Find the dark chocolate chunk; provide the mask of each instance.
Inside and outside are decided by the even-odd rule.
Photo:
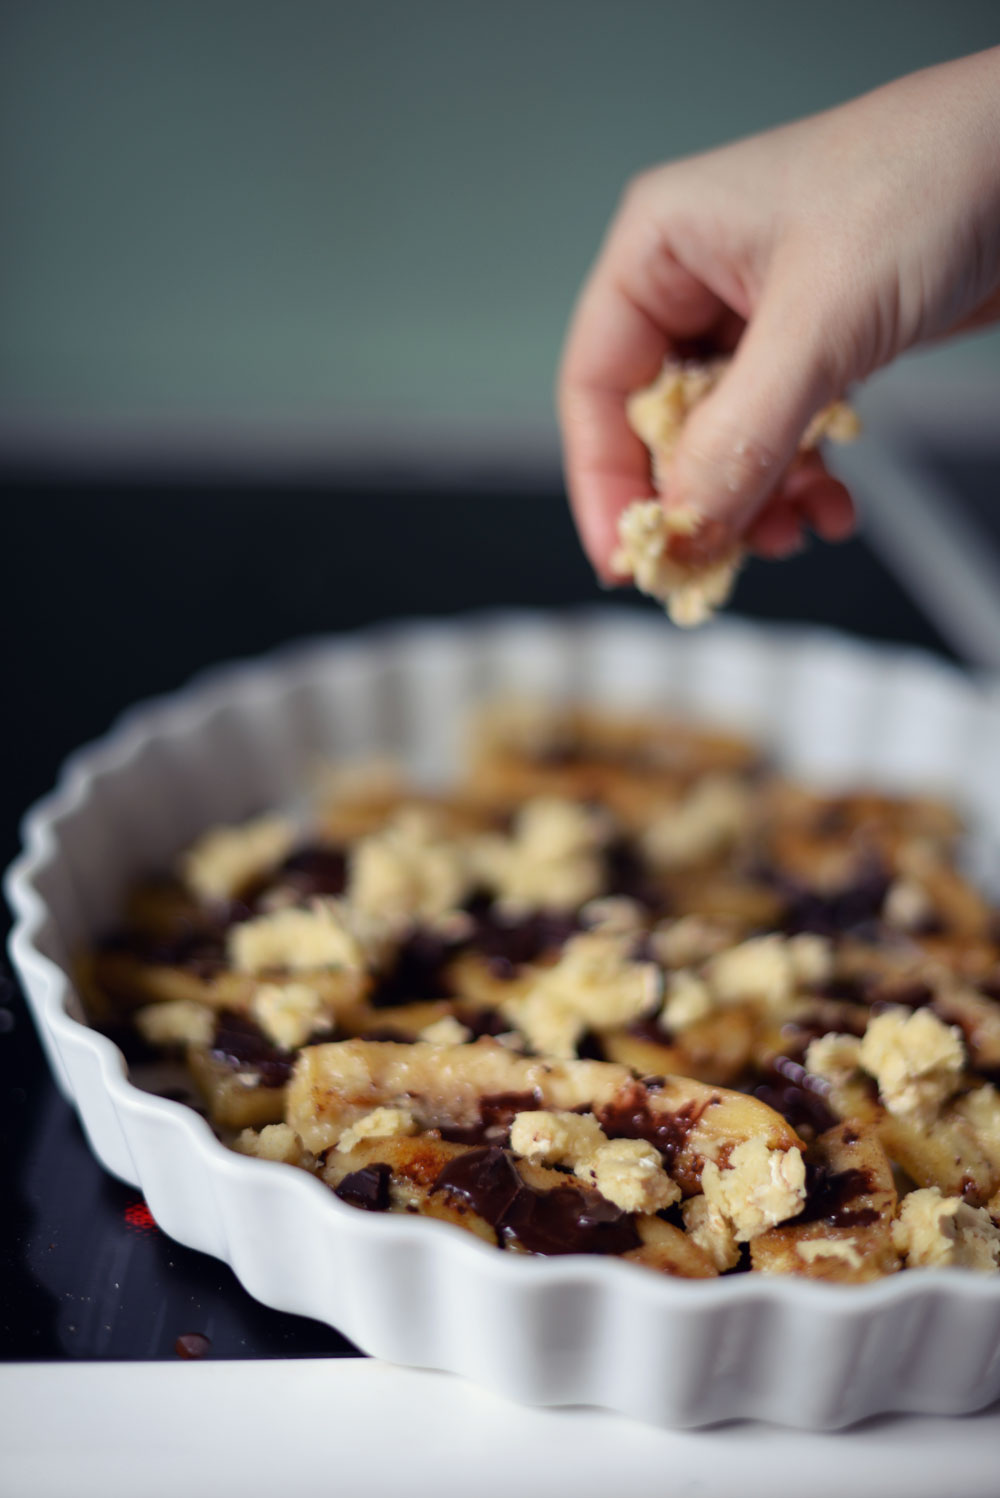
[[[523,1185],[510,1157],[502,1148],[491,1146],[472,1150],[457,1157],[444,1166],[436,1179],[433,1191],[446,1190],[468,1202],[472,1209],[493,1226],[497,1225]]]
[[[470,1151],[449,1162],[439,1174],[433,1190],[446,1190],[460,1197],[497,1230],[501,1240],[515,1240],[531,1253],[550,1255],[573,1253],[622,1253],[638,1246],[640,1240],[632,1217],[594,1191],[567,1185],[542,1192],[524,1185],[509,1155],[498,1146]]]
[[[852,1168],[838,1172],[831,1172],[826,1166],[806,1164],[806,1202],[795,1222],[823,1221],[833,1227],[856,1227],[869,1226],[878,1220],[879,1214],[874,1208],[851,1209],[850,1202],[872,1190],[872,1181],[868,1171]]]
[[[520,1112],[538,1110],[539,1100],[534,1092],[491,1094],[482,1098],[479,1105],[480,1117],[475,1124],[464,1126],[441,1126],[440,1133],[445,1140],[473,1145],[498,1143],[507,1137],[514,1115]]]
[[[294,887],[303,898],[316,895],[335,896],[342,894],[346,885],[346,857],[343,850],[330,846],[313,845],[299,849],[291,854],[270,878],[268,883]]]
[[[391,969],[380,978],[370,1000],[375,1008],[392,1007],[410,1002],[448,997],[452,991],[443,970],[456,952],[456,944],[445,940],[439,934],[418,928],[401,944]]]
[[[634,1107],[627,1102],[602,1109],[597,1115],[601,1128],[609,1138],[642,1138],[653,1144],[663,1158],[666,1170],[670,1172],[674,1162],[700,1118],[707,1104],[692,1102],[672,1114],[653,1113],[642,1099],[637,1101]]]
[[[822,1079],[808,1072],[800,1062],[789,1056],[782,1055],[773,1058],[763,1073],[761,1080],[752,1082],[745,1090],[783,1116],[797,1132],[804,1132],[809,1138],[824,1132],[838,1124],[838,1119],[826,1101],[830,1085]]]
[[[530,1252],[548,1255],[572,1253],[621,1254],[639,1246],[641,1241],[633,1218],[595,1191],[569,1186],[560,1186],[548,1191],[537,1191],[524,1187],[516,1195],[505,1212],[499,1226],[503,1237],[515,1239]]]
[[[236,1070],[257,1072],[262,1086],[281,1087],[290,1079],[295,1059],[294,1055],[273,1046],[259,1028],[248,1016],[232,1011],[221,1011],[218,1017],[211,1052],[214,1059],[224,1062]]]
[[[580,927],[575,915],[554,912],[538,911],[514,922],[501,919],[492,905],[484,901],[475,901],[469,908],[475,922],[474,930],[468,945],[483,955],[494,975],[502,979],[512,978],[519,966],[533,961],[544,953],[561,948]]]
[[[334,1194],[351,1205],[369,1211],[386,1211],[390,1203],[389,1188],[392,1168],[385,1162],[372,1165],[346,1175],[334,1190]]]

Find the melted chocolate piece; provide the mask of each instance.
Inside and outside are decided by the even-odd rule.
[[[346,886],[346,854],[341,850],[330,846],[310,845],[292,853],[269,879],[268,883],[294,887],[302,898],[319,895],[334,896],[342,894]]]
[[[860,873],[854,882],[839,890],[830,893],[818,891],[779,873],[773,876],[771,881],[785,897],[786,903],[782,928],[789,933],[810,932],[832,937],[878,921],[890,882],[890,877],[882,864],[873,862]]]
[[[624,838],[609,845],[606,853],[607,891],[609,895],[622,896],[632,899],[649,911],[661,916],[667,913],[667,901],[663,891],[658,887],[656,879],[640,857],[633,844]]]
[[[456,951],[456,943],[444,941],[438,934],[418,928],[406,940],[399,949],[393,967],[381,977],[371,997],[371,1004],[377,1008],[392,1007],[409,1002],[447,997],[453,992],[443,970]]]
[[[577,1058],[600,1061],[606,1061],[607,1059],[600,1037],[595,1031],[587,1029],[581,1036],[576,1047]]]
[[[660,1023],[657,1018],[648,1016],[631,1022],[626,1026],[627,1034],[660,1045],[667,1046],[672,1044],[673,1038],[670,1031]]]
[[[516,1196],[524,1187],[509,1155],[497,1145],[472,1150],[457,1157],[444,1166],[434,1183],[433,1191],[446,1190],[466,1201],[474,1211],[494,1227],[498,1225]]]
[[[471,1032],[473,1039],[484,1036],[493,1037],[511,1031],[511,1024],[498,1011],[489,1009],[475,1009],[473,1010],[462,1010],[457,1017]]]
[[[334,1190],[334,1194],[350,1205],[369,1211],[386,1211],[390,1203],[390,1191],[391,1167],[386,1163],[377,1163],[346,1175]]]
[[[225,935],[229,912],[228,906],[221,915],[218,926],[185,927],[170,936],[158,936],[132,929],[115,932],[100,943],[100,950],[127,954],[144,963],[182,968],[203,979],[211,979],[227,966]]]
[[[572,1253],[623,1254],[639,1246],[641,1241],[633,1218],[595,1191],[566,1185],[547,1191],[534,1191],[524,1186],[514,1198],[499,1225],[502,1237],[514,1239],[530,1252],[548,1255]]]
[[[609,1138],[643,1138],[653,1145],[663,1158],[668,1174],[702,1115],[705,1106],[692,1101],[673,1114],[652,1113],[644,1101],[640,1100],[632,1107],[625,1103],[605,1108],[596,1115],[602,1129]]]
[[[520,1112],[537,1110],[539,1106],[538,1096],[533,1092],[512,1092],[485,1096],[480,1101],[480,1117],[478,1123],[468,1126],[442,1126],[439,1131],[445,1140],[471,1145],[494,1144],[507,1137],[513,1117]]]
[[[241,1071],[252,1071],[259,1074],[261,1085],[267,1087],[282,1087],[291,1077],[295,1059],[294,1055],[274,1047],[254,1022],[244,1015],[231,1011],[221,1011],[217,1019],[216,1030],[211,1049],[213,1058]]]
[[[764,1072],[762,1080],[752,1083],[745,1090],[783,1116],[796,1131],[812,1137],[835,1127],[839,1120],[827,1104],[826,1096],[829,1092],[829,1084],[811,1074],[796,1060],[789,1056],[776,1056]]]
[[[530,1252],[548,1255],[572,1253],[624,1253],[640,1244],[633,1218],[592,1190],[567,1185],[541,1192],[524,1185],[510,1157],[499,1146],[469,1151],[445,1165],[432,1190],[446,1190],[468,1202],[472,1209],[498,1231],[501,1242],[515,1240]]]
[[[932,988],[921,982],[913,982],[894,986],[888,985],[881,986],[872,997],[871,1005],[872,1013],[876,1014],[890,1007],[901,1006],[912,1010],[930,1006],[934,1002],[935,994]]]
[[[802,1212],[794,1221],[799,1222],[822,1221],[833,1227],[856,1227],[869,1226],[878,1221],[879,1213],[875,1208],[850,1209],[849,1203],[872,1190],[872,1181],[869,1172],[852,1168],[839,1172],[831,1172],[826,1166],[806,1165],[806,1201]]]
[[[579,928],[575,915],[552,912],[538,911],[517,921],[507,922],[500,919],[489,904],[477,901],[470,909],[475,921],[475,929],[468,945],[483,955],[492,973],[500,979],[511,979],[519,966],[533,961],[546,952],[561,948]]]

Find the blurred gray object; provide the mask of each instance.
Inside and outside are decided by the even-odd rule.
[[[639,168],[830,106],[905,72],[996,43],[997,0],[841,2],[834,11],[789,0],[706,0],[695,7],[652,0],[512,0],[501,8],[448,0],[350,5],[314,0],[174,0],[167,6],[120,0],[7,0],[0,8],[0,184],[5,226],[0,245],[0,453],[98,466],[113,461],[286,467],[420,454],[429,464],[517,453],[525,464],[555,461],[552,379],[570,306],[624,184]],[[990,335],[926,356],[920,366],[940,383],[972,370],[1000,373],[1000,336]]]

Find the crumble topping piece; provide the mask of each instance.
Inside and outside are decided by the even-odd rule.
[[[215,1013],[209,1006],[190,1000],[177,999],[148,1005],[138,1010],[135,1015],[135,1023],[143,1039],[150,1045],[173,1046],[183,1044],[208,1045],[212,1038],[215,1026]]]
[[[751,938],[718,954],[707,964],[706,977],[716,1002],[724,1005],[755,1001],[776,1013],[787,1007],[799,988],[823,982],[832,975],[832,957],[829,943],[822,937],[806,934],[786,938],[775,933]]]
[[[958,1196],[943,1196],[938,1187],[931,1187],[914,1191],[904,1198],[898,1219],[893,1225],[893,1240],[898,1252],[906,1258],[909,1267],[964,1267],[987,1273],[1000,1271],[1000,1232],[985,1209],[970,1206]]]
[[[905,931],[917,931],[934,913],[933,903],[923,886],[914,879],[903,877],[897,879],[890,885],[883,907],[882,916],[886,923]]]
[[[830,1259],[842,1261],[849,1269],[859,1269],[864,1261],[853,1238],[832,1238],[827,1239],[817,1238],[800,1240],[796,1245],[796,1254],[808,1264],[812,1264],[819,1260]]]
[[[605,880],[601,850],[611,831],[608,814],[558,797],[538,797],[526,803],[516,815],[511,837],[484,835],[475,847],[476,870],[508,913],[519,914],[535,909],[574,910],[600,894]]]
[[[319,994],[308,985],[300,982],[283,984],[264,984],[257,988],[251,1001],[251,1013],[262,1030],[275,1044],[286,1050],[293,1050],[303,1045],[315,1031],[330,1030],[334,1027],[333,1019]]]
[[[640,932],[645,926],[645,912],[638,902],[626,896],[606,896],[593,899],[586,903],[580,911],[581,920],[587,929],[612,934],[630,934]]]
[[[261,1159],[308,1167],[314,1163],[313,1158],[304,1148],[297,1134],[285,1123],[267,1124],[258,1131],[252,1128],[246,1128],[237,1137],[234,1147],[238,1152]]]
[[[659,1152],[645,1140],[626,1138],[609,1140],[592,1114],[581,1114],[532,1111],[517,1114],[510,1126],[510,1148],[534,1163],[569,1165],[576,1176],[590,1183],[601,1195],[626,1212],[655,1212],[664,1209],[680,1199],[680,1186],[665,1172]]]
[[[740,1261],[740,1249],[731,1223],[718,1206],[711,1203],[704,1194],[688,1199],[682,1206],[682,1215],[688,1235],[697,1246],[703,1250],[720,1273],[735,1267]]]
[[[518,1113],[511,1122],[510,1145],[515,1152],[536,1163],[574,1166],[581,1161],[587,1159],[608,1140],[593,1114],[537,1110]]]
[[[360,839],[352,849],[349,862],[348,901],[353,911],[366,918],[404,927],[418,920],[431,921],[456,910],[471,889],[471,875],[465,850],[459,841],[442,836],[439,821],[429,809],[413,806],[402,808],[383,830]]]
[[[667,980],[666,998],[660,1016],[661,1022],[668,1030],[680,1033],[708,1017],[715,1009],[712,993],[706,983],[690,970],[680,970],[670,974]]]
[[[285,907],[237,924],[230,929],[228,943],[229,957],[237,971],[253,973],[277,969],[295,971],[334,968],[360,973],[364,971],[372,949],[378,946],[374,930],[365,931],[341,899],[314,898],[307,907]]]
[[[419,1032],[419,1038],[423,1041],[438,1045],[455,1045],[470,1041],[473,1032],[452,1015],[444,1015],[439,1019],[423,1027]]]
[[[681,1187],[664,1171],[658,1151],[644,1140],[622,1138],[609,1141],[599,1147],[591,1157],[574,1167],[575,1174],[591,1182],[600,1194],[626,1212],[655,1213],[672,1205],[681,1198]]]
[[[674,624],[689,628],[705,622],[728,598],[743,558],[742,548],[734,547],[723,558],[702,567],[671,557],[669,548],[674,537],[690,537],[699,530],[704,517],[688,505],[665,511],[659,500],[635,500],[619,518],[619,548],[612,560],[612,567],[623,576],[632,576],[639,589],[663,601]],[[718,384],[730,361],[726,357],[703,363],[668,361],[654,383],[630,396],[626,409],[630,425],[649,450],[655,486],[661,490],[666,483],[668,466],[690,412]],[[799,450],[812,449],[825,435],[838,442],[854,440],[860,428],[856,415],[843,403],[837,402],[816,414],[805,433]]]
[[[574,1055],[578,1041],[588,1027],[603,1028],[625,1024],[655,1009],[661,994],[661,975],[655,964],[632,960],[633,938],[597,930],[570,937],[554,967],[537,970],[537,977],[526,993],[503,1000],[500,1011],[523,1033],[534,1050],[567,1059]]]
[[[741,1143],[732,1151],[727,1168],[721,1171],[715,1161],[707,1161],[702,1172],[702,1190],[710,1208],[714,1208],[731,1223],[737,1242],[749,1241],[767,1229],[800,1213],[806,1199],[805,1166],[801,1151],[795,1147],[784,1150],[772,1150],[759,1138],[750,1138]]]
[[[688,505],[665,510],[660,500],[634,500],[620,515],[618,525],[619,548],[612,554],[611,567],[620,577],[632,579],[639,590],[662,601],[673,623],[683,628],[695,628],[707,622],[729,599],[742,561],[742,553],[735,549],[716,562],[698,567],[671,557],[670,548],[675,538],[690,538],[700,531],[704,516]]]
[[[676,920],[661,923],[655,927],[650,936],[650,948],[657,961],[669,968],[685,968],[700,964],[732,944],[732,932],[727,925],[712,921],[698,915],[686,915]]]
[[[379,1139],[413,1135],[419,1128],[411,1111],[403,1107],[380,1106],[358,1119],[339,1136],[336,1147],[343,1152],[350,1151],[363,1139]]]
[[[977,1140],[993,1164],[1000,1170],[1000,1094],[992,1084],[986,1084],[967,1093],[954,1104],[954,1111],[970,1125]]]
[[[231,900],[255,878],[283,860],[292,850],[296,835],[295,825],[283,817],[268,815],[234,826],[218,826],[203,834],[179,859],[180,872],[186,884],[199,898],[207,902]]]
[[[849,1034],[829,1033],[810,1041],[805,1053],[804,1062],[807,1071],[835,1085],[843,1085],[861,1066],[861,1042],[859,1038]]]
[[[930,1009],[909,1010],[897,1005],[873,1017],[869,1022],[859,1050],[861,1066],[877,1081],[882,1102],[891,1114],[925,1123],[933,1120],[946,1100],[959,1088],[965,1056],[965,1048],[958,1027],[944,1025]]]
[[[639,841],[645,856],[655,868],[668,869],[683,868],[724,854],[747,830],[750,815],[751,793],[747,785],[731,775],[708,775],[697,781],[682,801],[656,817],[641,833]]]

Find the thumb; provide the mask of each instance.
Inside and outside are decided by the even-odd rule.
[[[741,535],[755,519],[794,458],[809,420],[834,397],[830,373],[829,340],[825,345],[815,297],[803,313],[786,293],[768,292],[748,324],[730,364],[715,389],[691,412],[665,476],[665,492],[669,505],[689,505],[715,524],[705,528],[721,546]]]

